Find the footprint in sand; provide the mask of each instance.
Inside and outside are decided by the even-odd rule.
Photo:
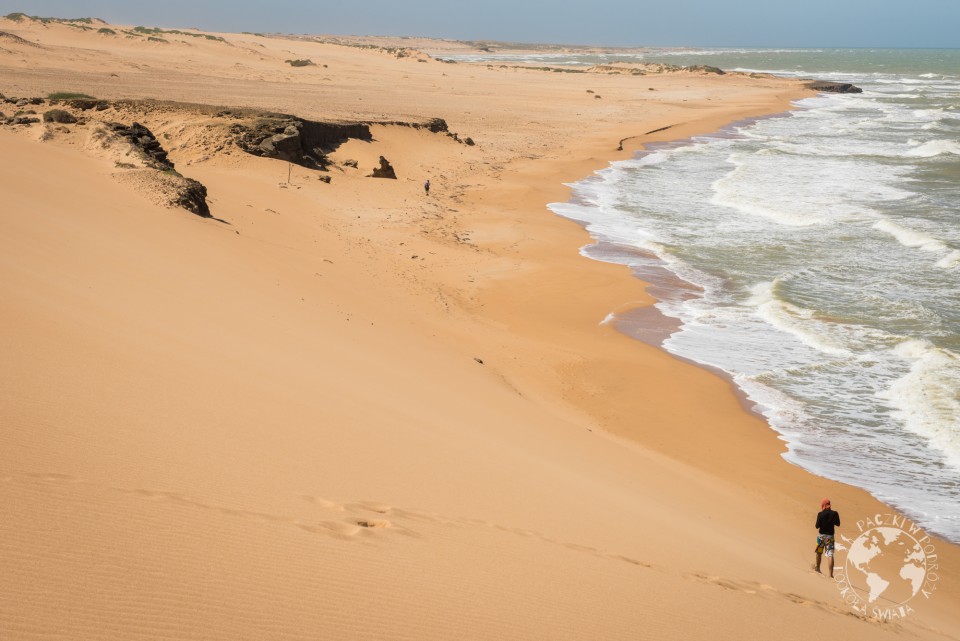
[[[348,538],[353,537],[365,531],[376,530],[391,528],[392,524],[388,521],[383,519],[355,519],[347,521],[325,521],[314,524],[302,523],[296,523],[296,526],[305,531],[313,533],[330,535],[336,538]]]
[[[56,473],[32,473],[25,476],[49,482],[79,482],[79,479],[69,475]]]
[[[302,498],[306,501],[317,505],[325,509],[338,512],[341,512],[345,510],[344,506],[338,503],[317,496],[309,495],[302,495]]]
[[[372,519],[368,520],[362,519],[356,521],[357,525],[364,528],[373,528],[378,529],[391,527],[390,521],[383,519]]]

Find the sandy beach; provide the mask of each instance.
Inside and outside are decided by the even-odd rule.
[[[734,121],[779,113],[810,92],[800,81],[703,72],[567,73],[508,65],[446,63],[426,54],[463,49],[446,41],[359,39],[341,44],[249,34],[136,33],[131,26],[62,24],[0,18],[0,94],[23,98],[78,91],[104,101],[104,108],[0,103],[2,114],[63,108],[80,122],[0,125],[0,383],[0,504],[0,637],[7,639],[803,639],[960,639],[958,547],[934,538],[940,568],[935,593],[913,599],[906,618],[883,621],[853,611],[834,582],[811,570],[819,499],[829,495],[844,521],[840,533],[855,536],[858,521],[895,512],[861,490],[811,475],[781,459],[785,446],[724,379],[603,324],[607,315],[650,306],[653,298],[627,268],[588,260],[577,251],[591,240],[581,227],[550,212],[546,204],[569,199],[571,184],[651,143],[713,132]],[[236,129],[258,119],[243,109],[287,114],[313,122],[367,125],[371,138],[352,137],[327,152],[325,171],[245,152],[237,143]],[[182,176],[203,184],[213,219],[167,205],[158,172],[104,129],[104,122],[147,126]],[[396,180],[369,177],[382,156],[394,167]],[[426,126],[439,117],[448,131]]]

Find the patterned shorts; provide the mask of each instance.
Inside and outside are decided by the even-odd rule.
[[[833,535],[819,534],[817,537],[817,552],[825,554],[828,557],[834,557],[835,540]]]

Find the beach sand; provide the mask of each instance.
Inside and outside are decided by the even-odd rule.
[[[180,106],[87,112],[88,125],[0,127],[0,360],[0,503],[0,637],[7,639],[809,639],[960,638],[956,546],[936,539],[940,570],[935,593],[912,599],[907,619],[882,622],[853,612],[831,580],[813,572],[814,520],[822,496],[830,496],[843,519],[842,534],[855,535],[857,521],[893,511],[857,489],[816,477],[782,461],[783,444],[725,380],[601,323],[608,314],[651,305],[644,284],[623,267],[590,261],[576,251],[591,240],[578,225],[553,215],[545,205],[570,197],[566,186],[647,143],[711,132],[732,121],[783,111],[807,90],[787,80],[685,73],[642,76],[568,73],[441,62],[412,54],[252,35],[218,34],[224,41],[166,34],[161,42],[55,24],[0,19],[0,31],[25,39],[0,38],[0,92],[21,97],[77,90],[108,100],[148,98],[278,111],[323,121],[419,122],[438,116],[473,147],[424,129],[374,123],[372,141],[350,140],[330,154],[335,167],[323,173],[244,153],[223,140],[210,117]],[[214,220],[158,205],[111,153],[89,142],[92,120],[144,123],[159,138],[182,174],[206,185]],[[397,170],[396,180],[366,178],[382,154]],[[309,59],[316,64],[294,69],[287,59]]]

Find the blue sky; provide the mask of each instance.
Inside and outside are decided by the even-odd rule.
[[[458,39],[480,39],[578,44],[799,47],[960,47],[960,0],[772,0],[556,0],[547,3],[524,0],[485,0],[474,2],[431,0],[261,0],[254,2],[243,0],[128,0],[0,0],[0,16],[17,10],[33,15],[64,17],[95,16],[112,22],[168,27],[197,27],[208,30],[371,35],[413,35]]]

